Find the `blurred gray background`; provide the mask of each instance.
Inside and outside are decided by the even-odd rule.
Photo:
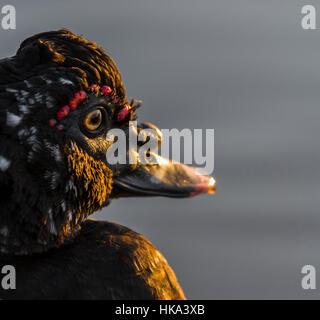
[[[319,146],[320,94],[320,30],[306,31],[301,28],[301,6],[314,3],[318,11],[320,29],[320,2],[255,0],[161,0],[125,0],[21,1],[11,0],[6,2],[17,6],[17,30],[0,31],[0,57],[13,55],[23,39],[36,33],[66,27],[101,45],[115,60],[122,74],[129,95],[144,100],[144,106],[140,112],[140,119],[153,122],[162,128],[215,128],[215,172],[218,190],[215,196],[206,195],[188,200],[173,200],[161,198],[119,200],[94,217],[111,220],[129,227],[149,238],[165,256],[175,271],[188,299],[255,299],[320,298],[320,290],[304,291],[301,287],[301,266],[312,263],[320,272],[320,150]]]

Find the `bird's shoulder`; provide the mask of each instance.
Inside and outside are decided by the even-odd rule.
[[[82,228],[78,236],[71,242],[44,253],[10,258],[0,257],[0,265],[9,264],[15,266],[18,281],[16,290],[8,291],[0,290],[0,298],[7,299],[134,299],[185,299],[184,295],[174,273],[164,257],[145,237],[123,226],[107,221],[101,221],[87,220],[82,224]]]
[[[102,273],[106,272],[109,275],[119,283],[121,283],[129,289],[130,287],[129,283],[136,283],[132,288],[132,296],[137,292],[136,286],[138,282],[147,292],[150,298],[165,299],[183,299],[185,298],[182,290],[173,271],[164,257],[158,249],[147,239],[142,235],[124,226],[107,221],[97,221],[89,219],[83,224],[81,233],[75,242],[81,246],[88,247],[89,250],[95,251],[94,255],[102,260],[95,264],[95,268],[99,268]],[[116,272],[109,273],[111,269]]]

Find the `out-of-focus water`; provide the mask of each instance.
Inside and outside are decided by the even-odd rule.
[[[302,291],[301,286],[301,266],[311,263],[320,270],[320,187],[319,108],[320,44],[320,31],[303,31],[300,25],[302,1],[199,0],[195,2],[188,0],[162,1],[150,0],[32,1],[11,0],[17,11],[17,31],[0,31],[1,48],[0,53],[2,57],[13,55],[19,44],[24,38],[35,33],[65,27],[98,43],[114,58],[122,73],[129,95],[144,100],[144,106],[140,112],[140,119],[158,124],[162,128],[216,128],[215,151],[215,172],[217,180],[217,193],[187,200],[175,200],[162,198],[117,200],[95,217],[114,221],[128,226],[149,238],[164,254],[174,269],[188,298],[198,299],[233,298],[319,298],[320,292]]]

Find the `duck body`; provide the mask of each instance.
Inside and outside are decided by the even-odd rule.
[[[155,162],[142,161],[144,156],[139,153],[144,148],[150,156],[154,154],[154,149],[146,147],[147,139],[138,140],[140,133],[150,129],[157,149],[161,140],[159,129],[151,124],[137,122],[135,112],[141,103],[128,102],[121,76],[113,60],[96,44],[63,29],[39,34],[24,40],[14,57],[0,60],[0,266],[11,265],[16,268],[17,285],[15,290],[0,289],[0,299],[184,299],[184,295],[172,270],[163,256],[148,240],[127,228],[113,223],[89,220],[89,216],[107,206],[112,201],[120,197],[145,196],[188,197],[207,192],[212,178],[201,176],[191,167],[170,161],[155,154]],[[131,148],[129,143],[116,154],[122,153],[124,163],[110,161],[109,154],[118,141],[109,133],[114,129],[124,135],[124,143],[132,137],[130,130],[133,121],[136,125],[133,136],[139,143],[136,148]],[[125,160],[134,154],[134,164]]]
[[[186,299],[178,283],[174,273],[161,253],[143,236],[121,225],[105,221],[97,221],[89,219],[83,223],[81,232],[71,243],[67,243],[56,249],[52,249],[47,252],[32,255],[16,257],[8,257],[0,256],[0,265],[11,265],[15,266],[17,278],[17,286],[15,290],[4,290],[0,288],[0,298],[5,299],[105,299],[111,300],[152,299],[170,300],[175,299]]]

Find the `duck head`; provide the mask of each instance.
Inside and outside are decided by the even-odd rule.
[[[171,162],[159,157],[155,157],[156,161],[148,164],[140,162],[137,155],[135,164],[112,164],[108,162],[106,154],[114,144],[114,140],[107,136],[111,129],[122,129],[128,137],[130,119],[134,121],[139,103],[128,102],[120,74],[111,58],[98,45],[65,30],[42,33],[27,39],[22,43],[16,55],[7,59],[0,60],[0,247],[0,254],[20,255],[46,251],[74,238],[81,228],[81,222],[91,214],[107,205],[114,198],[129,196],[151,196],[188,197],[214,189],[212,178],[198,175],[194,169],[185,165]],[[154,125],[137,123],[136,135],[147,129],[154,129],[156,139],[161,140],[159,131]],[[131,151],[128,146],[126,152],[128,156]]]

